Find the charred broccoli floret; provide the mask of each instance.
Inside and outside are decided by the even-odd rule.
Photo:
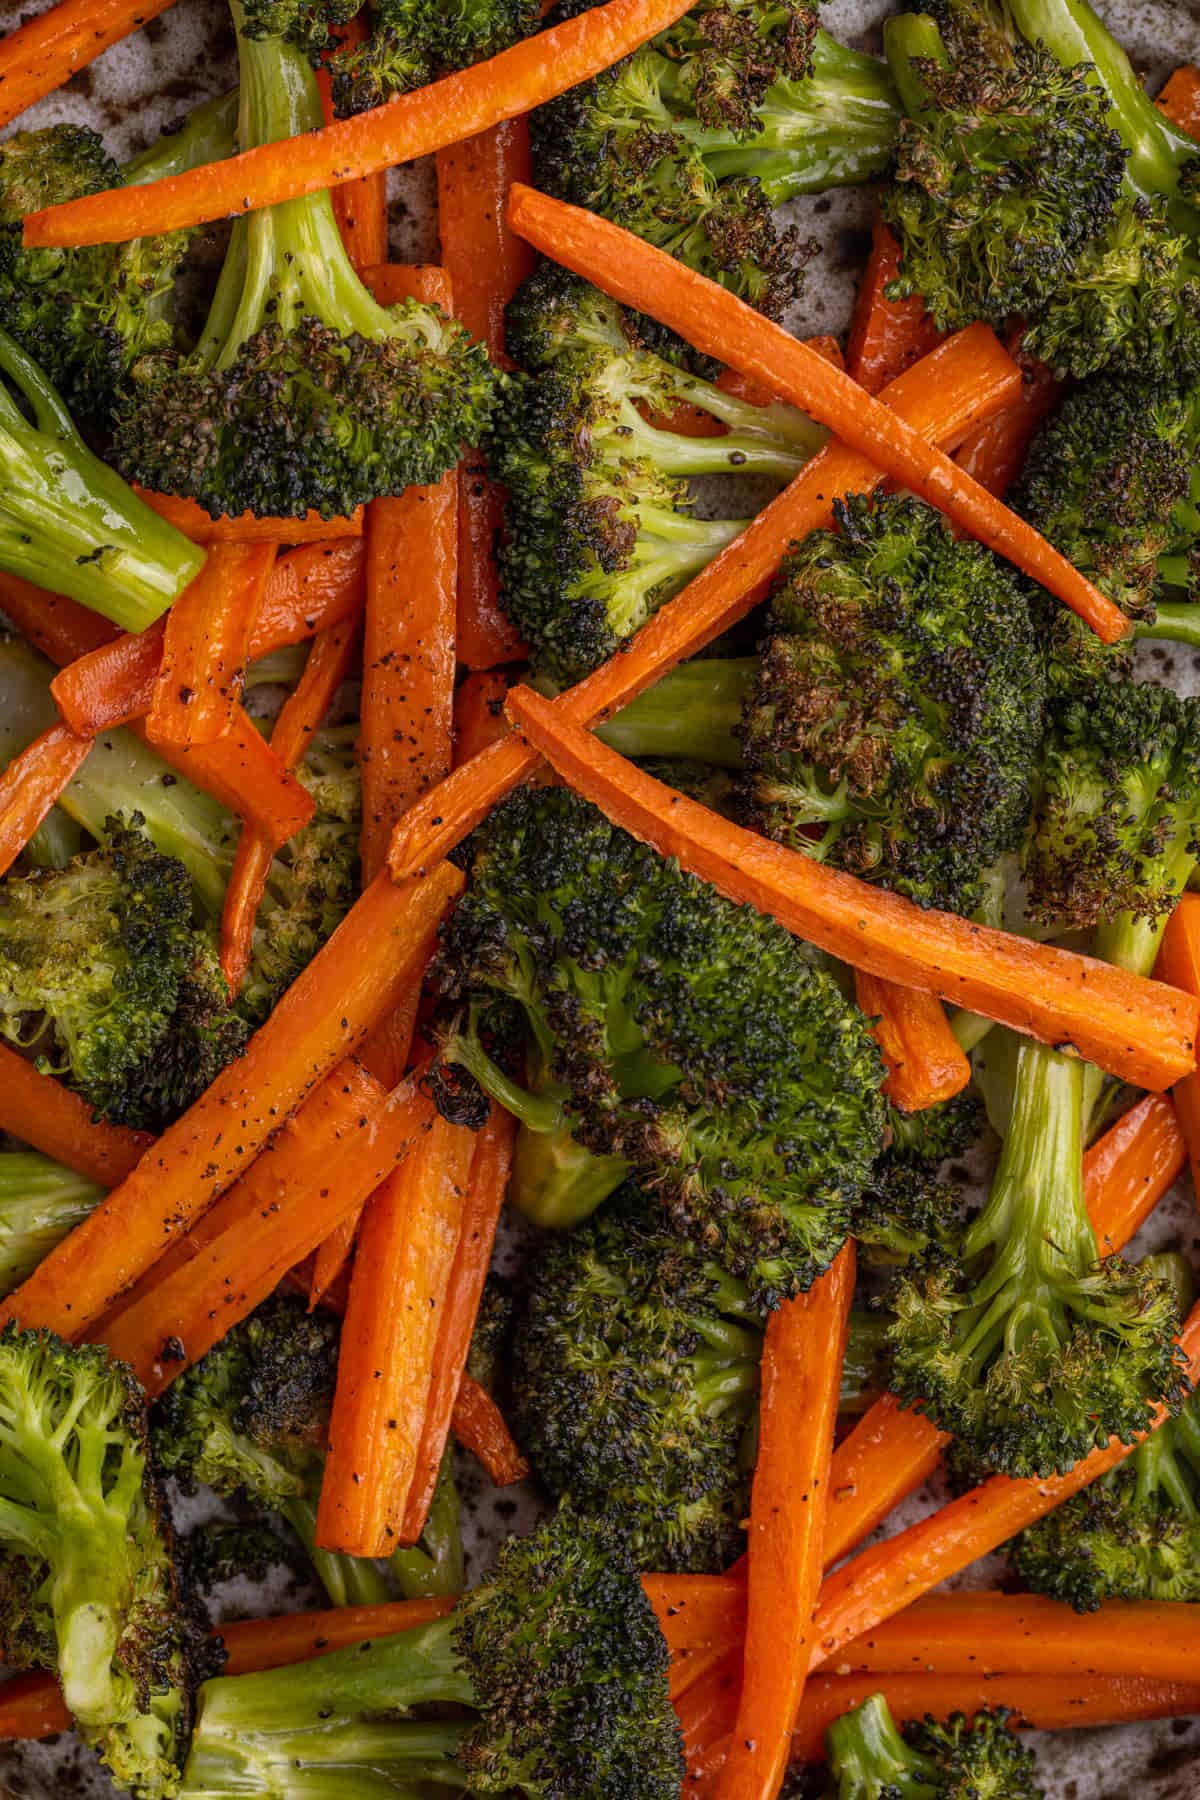
[[[986,1794],[990,1800],[1044,1800],[1037,1783],[1034,1751],[1020,1743],[1008,1726],[1008,1715],[1003,1709],[979,1713],[969,1722],[963,1714],[954,1714],[944,1725],[930,1718],[907,1724],[900,1733],[883,1694],[876,1694],[836,1721],[827,1731],[829,1771],[833,1784],[827,1791],[830,1800],[973,1800]]]
[[[147,1800],[176,1794],[190,1724],[192,1647],[188,1613],[176,1592],[170,1523],[148,1444],[144,1397],[126,1366],[111,1361],[102,1346],[68,1346],[46,1332],[21,1331],[10,1324],[0,1336],[0,1648],[10,1666],[53,1668],[84,1739],[101,1754],[119,1787]]]
[[[192,923],[193,891],[184,865],[154,848],[135,814],[129,822],[109,819],[102,845],[75,858],[67,867],[8,876],[0,885],[0,1034],[38,1057],[39,1065],[63,1077],[107,1119],[159,1131],[190,1104],[245,1042],[245,1026],[230,1009],[211,934]]]
[[[332,92],[336,109],[343,117],[380,104],[397,94],[424,85],[444,74],[492,57],[530,34],[537,26],[540,10],[537,0],[457,0],[448,6],[439,0],[370,0],[371,33],[363,44],[342,50],[332,59]]]
[[[455,1592],[461,1584],[461,1548],[454,1552],[455,1533],[439,1561],[419,1548],[398,1550],[386,1565],[315,1548],[316,1517],[335,1382],[340,1328],[332,1314],[308,1314],[300,1297],[276,1295],[238,1325],[172,1385],[155,1413],[154,1443],[164,1469],[190,1490],[203,1483],[225,1496],[241,1494],[258,1508],[281,1515],[299,1537],[333,1605],[372,1604],[390,1597],[387,1568],[407,1595]],[[442,1541],[441,1524],[457,1505],[451,1482],[441,1484],[432,1538]]]
[[[0,1150],[0,1295],[6,1295],[19,1286],[57,1243],[96,1207],[106,1191],[84,1176],[33,1150]]]
[[[433,977],[444,1001],[462,1010],[460,1024],[443,1049],[444,1074],[466,1073],[520,1118],[531,1158],[517,1157],[512,1191],[519,1205],[544,1222],[578,1221],[629,1173],[657,1198],[675,1228],[697,1241],[730,1273],[748,1283],[758,1304],[803,1290],[831,1261],[845,1236],[851,1207],[882,1146],[879,1056],[862,1018],[795,940],[774,921],[732,903],[609,824],[597,810],[567,790],[519,790],[494,812],[469,843],[470,889],[445,927]],[[503,1003],[516,1011],[526,1053],[526,1086],[506,1076],[479,1029],[489,1009]],[[442,1086],[442,1105],[452,1112],[464,1102]]]
[[[889,1158],[895,1163],[905,1163],[930,1172],[947,1160],[962,1156],[979,1137],[984,1125],[984,1107],[979,1095],[972,1086],[949,1100],[916,1113],[908,1113],[889,1105],[888,1119],[891,1135]]]
[[[234,148],[237,99],[232,94],[203,104],[182,126],[121,169],[107,154],[100,138],[88,128],[65,124],[13,134],[0,145],[0,317],[15,340],[38,361],[78,419],[103,430],[142,357],[170,347],[174,338],[174,294],[177,269],[191,242],[188,232],[75,249],[23,249],[19,237],[24,215],[91,192],[152,181],[229,155]]]
[[[685,664],[624,710],[604,731],[627,754],[668,754],[742,764],[737,807],[744,822],[780,842],[926,903],[969,914],[979,904],[984,877],[1000,856],[1018,846],[1029,815],[1042,709],[1042,665],[1027,599],[1017,579],[982,546],[956,538],[936,510],[909,497],[851,498],[835,506],[839,530],[813,533],[785,562],[757,659]]]
[[[507,349],[523,369],[496,419],[490,454],[508,496],[500,565],[503,605],[529,643],[537,672],[559,683],[573,682],[604,660],[744,528],[745,519],[698,519],[694,512],[687,478],[712,473],[762,474],[786,482],[828,435],[793,407],[756,407],[685,371],[648,348],[629,313],[587,284],[548,261],[521,289],[508,309]],[[698,406],[727,428],[724,435],[694,436],[670,429],[669,418],[680,406]]]
[[[436,480],[457,462],[462,443],[479,441],[494,399],[495,380],[482,347],[435,308],[412,301],[391,308],[380,306],[357,278],[342,244],[327,191],[239,216],[197,350],[182,360],[162,357],[115,433],[120,465],[146,485],[193,498],[213,513],[345,514],[362,502]],[[238,38],[242,80],[238,138],[243,148],[295,137],[322,123],[316,80],[300,52],[277,38]],[[230,0],[236,23],[243,21],[240,0]]]
[[[1180,1321],[1175,1295],[1153,1270],[1113,1256],[1101,1262],[1087,1213],[1082,1178],[1085,1065],[1044,1046],[1021,1040],[1011,1118],[992,1188],[983,1209],[964,1226],[952,1256],[943,1251],[899,1276],[889,1295],[892,1390],[909,1405],[920,1407],[986,1468],[1021,1477],[1063,1472],[1114,1435],[1127,1442],[1145,1426],[1160,1399],[1175,1407],[1184,1394],[1174,1337]]]
[[[1161,1425],[1118,1467],[1027,1528],[1006,1549],[1014,1571],[1024,1588],[1061,1600],[1081,1612],[1094,1611],[1107,1599],[1196,1601],[1200,1596],[1200,1401],[1192,1395],[1177,1416]],[[1187,1304],[1191,1297],[1191,1273],[1183,1259],[1174,1255],[1148,1259]]]
[[[205,553],[139,499],[117,473],[87,449],[59,395],[31,358],[4,331],[0,331],[0,569],[82,603],[124,629],[139,631],[153,623],[191,581],[205,561]]]
[[[667,1646],[632,1566],[604,1525],[560,1515],[525,1538],[508,1540],[488,1581],[463,1597],[449,1618],[290,1668],[210,1682],[203,1689],[184,1791],[187,1800],[288,1792],[292,1783],[335,1800],[353,1800],[445,1780],[469,1794],[588,1796],[588,1800],[677,1800],[684,1771],[679,1731],[667,1691]]]
[[[531,119],[538,185],[616,221],[777,317],[799,293],[809,252],[796,229],[780,229],[771,210],[797,195],[868,180],[884,171],[895,149],[900,117],[895,90],[886,66],[815,29],[815,7],[758,0],[706,0],[664,33],[606,72],[540,108]],[[583,9],[573,0],[556,17]]]

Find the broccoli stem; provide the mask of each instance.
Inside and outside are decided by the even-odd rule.
[[[705,382],[681,379],[677,389],[681,402],[694,403],[729,425],[728,433],[718,436],[693,436],[648,424],[631,405],[624,409],[621,426],[623,460],[642,456],[663,473],[687,478],[734,473],[765,476],[788,482],[822,447],[830,434],[793,407],[775,406],[761,408],[727,395]]]
[[[700,659],[682,663],[597,729],[602,740],[628,757],[677,757],[735,769],[742,767],[742,753],[737,729],[758,668],[757,658]]]
[[[927,93],[915,64],[922,59],[948,68],[949,60],[940,31],[935,21],[926,14],[905,14],[887,19],[884,28],[884,46],[890,72],[904,113],[917,120],[926,110]]]
[[[1200,1505],[1196,1499],[1200,1481],[1200,1422],[1193,1404],[1187,1404],[1179,1415],[1148,1436],[1135,1455],[1135,1503],[1140,1507],[1149,1507],[1158,1493],[1165,1494],[1181,1518],[1194,1523],[1200,1521]]]
[[[0,370],[27,401],[35,419],[32,425],[0,381],[0,568],[80,602],[126,630],[141,631],[154,622],[193,578],[204,562],[204,552],[139,500],[121,477],[87,449],[57,393],[34,363],[7,334],[0,332]]]
[[[517,1134],[508,1197],[512,1204],[534,1223],[549,1229],[568,1229],[584,1221],[612,1194],[628,1174],[629,1164],[620,1156],[593,1153],[573,1138],[565,1116],[560,1113],[558,1126],[548,1133],[522,1122]]]
[[[1155,619],[1135,625],[1134,636],[1138,641],[1162,640],[1200,647],[1200,607],[1193,602],[1157,602]],[[1169,586],[1186,587],[1191,579],[1187,557],[1160,558],[1159,571]]]
[[[282,1501],[279,1510],[300,1539],[331,1604],[335,1607],[379,1604],[392,1598],[392,1592],[377,1563],[370,1559],[326,1551],[316,1546],[316,1501],[297,1494]]]
[[[180,129],[163,137],[124,165],[121,172],[124,186],[140,185],[165,178],[226,158],[236,146],[239,99],[237,89],[204,102],[189,113]]]
[[[891,1319],[884,1313],[875,1313],[856,1308],[851,1313],[846,1355],[843,1363],[838,1411],[848,1414],[863,1413],[886,1387],[886,1371]]]
[[[19,1285],[62,1238],[88,1215],[104,1196],[104,1188],[34,1150],[0,1152],[0,1295],[6,1295]]]
[[[464,1548],[461,1529],[459,1496],[453,1473],[453,1446],[448,1444],[419,1545],[395,1551],[387,1563],[406,1598],[439,1597],[459,1594],[465,1586]]]
[[[829,1726],[827,1736],[830,1766],[837,1776],[840,1794],[902,1794],[905,1800],[935,1800],[940,1787],[929,1764],[906,1745],[895,1724],[883,1695],[875,1694]]]

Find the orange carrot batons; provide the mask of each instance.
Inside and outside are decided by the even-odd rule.
[[[35,1069],[32,1063],[6,1045],[0,1043],[0,1128],[104,1187],[114,1188],[131,1172],[153,1140],[149,1134],[97,1120],[90,1105],[56,1079]]]
[[[883,1089],[894,1106],[906,1112],[916,1112],[935,1105],[962,1091],[971,1079],[970,1063],[951,1032],[942,1004],[933,994],[899,986],[858,970],[855,979],[858,1008],[875,1021],[873,1028],[887,1071]]]
[[[166,11],[174,0],[61,0],[0,40],[0,128],[37,101],[66,83],[70,78],[113,45]]]
[[[151,743],[183,746],[214,743],[230,730],[240,694],[255,618],[276,553],[273,544],[224,544],[214,546],[201,570],[165,615],[162,656],[147,717],[147,734]]]

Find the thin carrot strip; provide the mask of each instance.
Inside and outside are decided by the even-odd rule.
[[[167,10],[174,0],[63,0],[16,29],[0,42],[0,127],[8,124],[22,112],[58,88],[110,47]]]
[[[386,262],[388,254],[388,212],[386,171],[381,169],[334,189],[331,196],[334,213],[347,254],[359,275],[372,266]],[[370,36],[365,14],[357,14],[336,29],[336,36],[341,49],[362,44]],[[335,120],[328,67],[316,70],[325,124]]]
[[[102,1186],[112,1188],[125,1179],[154,1140],[149,1134],[95,1119],[91,1108],[81,1097],[0,1042],[0,1128]]]
[[[509,228],[505,205],[510,184],[533,179],[528,121],[522,116],[437,152],[438,218],[442,260],[453,286],[455,313],[473,337],[485,344],[493,360],[504,366],[504,309],[532,269],[536,260],[527,243]],[[469,669],[488,669],[523,657],[522,641],[501,607],[493,546],[503,525],[504,496],[489,478],[486,462],[478,451],[468,451],[460,470],[458,599],[456,631],[457,657]]]
[[[356,1555],[380,1556],[394,1547],[413,1477],[423,1426],[435,1345],[461,1224],[473,1148],[473,1133],[436,1115],[406,1161],[373,1197],[359,1226],[359,1247],[341,1338],[336,1389],[317,1522],[317,1543],[323,1548]]]
[[[875,1021],[872,1028],[888,1072],[882,1088],[894,1105],[906,1112],[916,1112],[940,1103],[961,1091],[971,1079],[970,1063],[951,1032],[942,1004],[930,993],[900,986],[858,970],[855,976],[857,1005],[862,1012]]]
[[[399,1531],[400,1543],[415,1543],[421,1534],[432,1501],[490,1261],[512,1160],[516,1121],[502,1109],[493,1104],[487,1121],[476,1137],[457,1246],[447,1285],[415,1465]]]
[[[1042,421],[1056,406],[1064,388],[1048,366],[1020,351],[1022,333],[1017,331],[1009,343],[1023,370],[1024,379],[1021,395],[1013,404],[979,427],[960,447],[955,460],[968,475],[1001,500],[1022,470],[1033,439]]]
[[[1200,895],[1184,893],[1169,919],[1159,952],[1155,972],[1157,976],[1194,994],[1200,994]],[[1171,1092],[1179,1124],[1185,1139],[1196,1193],[1200,1196],[1200,1074],[1185,1074]]]
[[[1195,1067],[1194,1049],[1200,1005],[1195,996],[1097,961],[914,904],[733,824],[675,792],[563,717],[562,710],[524,686],[509,691],[507,715],[565,779],[621,826],[737,901],[776,917],[791,931],[846,962],[909,987],[923,987],[1060,1049],[1070,1045],[1083,1057],[1141,1087],[1161,1090]]]
[[[470,760],[487,747],[504,739],[509,733],[503,712],[503,702],[511,681],[504,672],[491,670],[472,673],[462,681],[455,693],[453,723],[454,763],[458,766]]]
[[[919,295],[903,300],[889,299],[885,289],[900,274],[900,245],[877,211],[872,226],[872,246],[858,294],[847,343],[845,366],[849,376],[873,396],[937,345],[941,336]]]
[[[457,1441],[472,1453],[484,1468],[493,1484],[500,1487],[513,1485],[529,1478],[529,1465],[516,1444],[494,1400],[474,1379],[464,1372],[455,1401],[452,1417],[452,1428]]]
[[[345,621],[318,635],[313,641],[302,676],[280,710],[271,734],[271,748],[286,768],[296,771],[353,659],[356,636],[355,625]],[[226,892],[221,922],[221,965],[231,996],[240,992],[252,953],[255,925],[276,848],[262,835],[248,827],[242,827]]]
[[[1118,1252],[1133,1236],[1186,1167],[1187,1147],[1175,1104],[1179,1090],[1178,1084],[1170,1097],[1147,1095],[1125,1114],[1085,1153],[1083,1165],[1085,1194],[1091,1222],[1102,1256]]]
[[[1159,94],[1156,104],[1168,119],[1180,129],[1193,136],[1200,137],[1200,69],[1186,63],[1174,71]]]
[[[219,802],[279,848],[307,824],[315,811],[312,797],[279,760],[240,705],[234,709],[232,728],[214,744],[154,746],[176,771],[215,797]],[[130,728],[143,741],[150,742],[143,721],[132,721]]]
[[[156,1260],[172,1237],[183,1232],[215,1202],[329,1068],[349,1054],[415,980],[431,930],[462,886],[461,874],[446,865],[424,881],[400,887],[381,877],[372,885],[284,996],[241,1056],[225,1068],[201,1098],[161,1136],[120,1186],[46,1257],[29,1279],[3,1303],[2,1316],[77,1338]]]
[[[294,1117],[295,1132],[280,1156],[287,1159],[292,1176],[277,1203],[256,1207],[231,1223],[224,1233],[104,1325],[103,1339],[113,1356],[131,1365],[150,1398],[156,1397],[272,1292],[288,1269],[313,1250],[338,1217],[358,1206],[403,1158],[415,1159],[428,1126],[433,1104],[411,1082],[396,1087],[374,1111],[360,1112],[330,1137],[319,1115],[309,1130],[304,1107]]]
[[[748,1545],[747,1609],[742,1687],[734,1733],[719,1790],[720,1800],[774,1800],[788,1762],[790,1733],[811,1659],[811,1623],[821,1575],[821,1555],[831,1453],[855,1278],[855,1251],[851,1240],[807,1294],[783,1303],[768,1319],[762,1362],[759,1444],[752,1487]]]
[[[225,515],[214,519],[196,502],[188,498],[163,494],[134,485],[134,490],[147,505],[193,541],[202,544],[225,543],[264,543],[293,545],[362,536],[365,509],[359,506],[352,515],[327,518],[312,510],[300,516],[261,516],[248,512],[235,516]]]
[[[621,227],[517,183],[510,194],[509,214],[515,228],[535,246],[620,301],[650,315],[679,332],[694,347],[763,382],[835,432],[844,443],[870,457],[892,478],[929,502],[1076,612],[1104,642],[1115,642],[1127,633],[1127,621],[1120,610],[1043,538],[843,372],[732,294]]]
[[[873,462],[837,443],[829,443],[795,478],[680,594],[660,608],[620,652],[556,702],[574,722],[589,725],[620,710],[677,663],[696,653],[746,615],[765,594],[788,545],[831,523],[833,502],[846,494],[871,492],[884,478]],[[944,448],[954,449],[972,428],[1019,393],[1020,371],[988,328],[974,325],[949,340],[889,387],[881,398],[918,431],[930,433]],[[437,860],[465,836],[503,795],[537,769],[537,757],[511,736],[451,776],[410,810],[394,835],[389,861],[398,880]]]
[[[165,614],[162,656],[147,716],[147,737],[155,745],[189,746],[214,743],[230,730],[240,694],[256,614],[277,551],[273,544],[229,544],[214,545],[202,569]]]
[[[270,574],[252,633],[249,652],[252,661],[288,644],[298,642],[360,611],[365,597],[365,553],[361,539],[348,538],[302,544],[279,556]]]
[[[90,753],[91,741],[76,735],[67,725],[60,722],[47,728],[10,762],[0,777],[0,875],[5,874],[24,849]]]
[[[87,653],[120,635],[117,628],[101,616],[68,597],[55,595],[15,575],[0,570],[0,609],[25,638],[53,661],[63,664]]]

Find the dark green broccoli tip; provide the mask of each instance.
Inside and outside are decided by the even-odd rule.
[[[928,1171],[936,1170],[943,1162],[963,1155],[978,1139],[984,1127],[985,1115],[982,1099],[974,1087],[968,1087],[951,1099],[917,1113],[908,1113],[889,1105],[888,1116],[891,1139],[888,1155],[891,1162],[903,1162]]]
[[[696,1240],[768,1305],[805,1289],[829,1263],[845,1237],[849,1211],[882,1145],[879,1055],[861,1016],[792,937],[773,921],[731,903],[609,824],[597,810],[567,790],[520,791],[498,808],[469,843],[470,889],[444,929],[434,979],[444,999],[457,1006],[506,1000],[521,1010],[538,1091],[554,1085],[541,1126],[553,1131],[564,1116],[583,1148],[625,1161],[638,1184],[655,1195],[676,1229]]]
[[[36,1053],[42,1065],[63,1077],[107,1119],[159,1132],[190,1104],[245,1042],[246,1028],[230,1009],[211,936],[192,924],[192,888],[182,863],[161,854],[139,828],[141,816],[107,821],[105,843],[64,867],[8,876],[0,886],[0,1034]]]
[[[25,1332],[10,1324],[0,1335],[0,1484],[4,1578],[0,1588],[0,1645],[11,1666],[53,1667],[84,1739],[101,1754],[119,1787],[145,1800],[175,1794],[190,1722],[192,1622],[176,1591],[169,1517],[149,1453],[144,1397],[126,1366],[111,1361],[102,1346],[67,1346],[48,1332]]]
[[[1037,1783],[1034,1751],[1020,1743],[1008,1726],[1009,1713],[1003,1709],[979,1713],[970,1721],[962,1714],[954,1714],[944,1725],[930,1718],[897,1729],[883,1694],[876,1694],[835,1722],[827,1732],[829,1769],[836,1782],[837,1800],[898,1800],[901,1795],[917,1800],[965,1800],[986,1794],[994,1800],[1044,1800]]]
[[[321,66],[338,48],[338,28],[348,22],[359,10],[359,0],[244,0],[241,33],[251,39],[281,38],[306,56],[314,68]]]
[[[458,0],[454,6],[441,5],[438,0],[375,0],[371,10],[372,30],[364,43],[338,51],[331,60],[333,105],[339,116],[351,115],[384,103],[392,97],[493,56],[531,34],[537,28],[540,10],[536,0]]]
[[[20,1285],[59,1241],[88,1215],[104,1196],[104,1188],[49,1158],[31,1150],[0,1151],[0,1295],[7,1295]]]
[[[684,1772],[680,1736],[667,1688],[668,1649],[633,1568],[606,1527],[562,1514],[523,1539],[508,1540],[487,1583],[468,1594],[447,1620],[283,1670],[213,1682],[205,1686],[186,1774],[188,1800],[213,1800],[230,1792],[271,1795],[285,1770],[330,1800],[359,1800],[364,1792],[449,1777],[468,1794],[587,1795],[590,1800],[676,1800]],[[475,1717],[444,1716],[447,1703]]]
[[[146,506],[117,474],[86,448],[56,389],[16,341],[0,330],[0,448],[5,478],[0,497],[0,568],[95,610],[123,629],[138,632],[153,623],[191,581],[204,562],[204,552]]]
[[[892,1390],[907,1404],[921,1407],[987,1468],[1017,1477],[1043,1477],[1063,1472],[1114,1436],[1128,1443],[1147,1426],[1159,1401],[1176,1408],[1186,1392],[1175,1335],[1180,1322],[1176,1295],[1152,1269],[1134,1267],[1115,1255],[1100,1263],[1084,1200],[1081,1173],[1084,1065],[1039,1045],[1021,1043],[1011,1120],[991,1192],[983,1210],[964,1229],[955,1254],[903,1273],[891,1289]]]
[[[851,1230],[867,1263],[905,1264],[914,1259],[932,1259],[949,1253],[958,1236],[961,1222],[962,1200],[958,1188],[936,1180],[929,1171],[889,1152],[881,1160],[853,1210]]]
[[[137,397],[115,433],[120,466],[146,485],[193,498],[212,513],[300,514],[311,508],[326,516],[350,512],[361,502],[436,480],[457,462],[462,444],[480,441],[497,395],[497,378],[482,347],[435,308],[412,301],[391,308],[378,305],[359,280],[346,256],[327,191],[239,217],[198,349],[182,360],[165,355],[142,369]],[[321,125],[316,80],[300,52],[277,38],[238,38],[242,80],[239,139],[247,147],[291,137]],[[234,21],[241,23],[241,6],[233,0]]]
[[[741,729],[744,820],[776,840],[925,903],[969,914],[980,901],[985,872],[1020,841],[1029,813],[1043,700],[1043,667],[1025,592],[1010,570],[977,543],[956,538],[935,508],[899,495],[875,501],[853,496],[835,508],[840,531],[814,532],[785,563]]]

